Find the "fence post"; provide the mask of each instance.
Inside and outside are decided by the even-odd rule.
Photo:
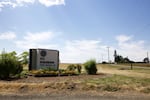
[[[133,68],[133,66],[131,62],[131,71]]]

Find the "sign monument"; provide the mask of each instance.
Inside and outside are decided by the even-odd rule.
[[[57,50],[41,49],[30,49],[29,52],[30,56],[29,57],[29,70],[33,70],[42,69],[48,68],[56,70],[58,70],[59,64],[59,51]]]

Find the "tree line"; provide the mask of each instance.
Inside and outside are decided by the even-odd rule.
[[[114,62],[117,63],[133,63],[135,62],[131,60],[127,57],[124,57],[120,55],[118,55],[116,49],[114,52]],[[149,63],[150,61],[148,57],[146,57],[143,59],[144,60],[139,63]]]

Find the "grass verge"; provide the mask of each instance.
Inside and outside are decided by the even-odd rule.
[[[51,81],[35,82],[31,83],[29,82],[25,83],[19,82],[1,82],[0,85],[0,94],[4,92],[7,93],[28,93],[26,94],[35,93],[36,95],[37,91],[39,93],[50,93],[54,91],[56,92],[61,91],[73,91],[73,90],[86,92],[87,91],[98,91],[98,93],[101,92],[126,92],[130,91],[133,92],[137,92],[141,93],[150,94],[150,78],[139,78],[129,77],[121,75],[110,75],[106,77],[104,77],[87,75],[84,77],[88,77],[88,78],[80,80],[78,78],[80,77],[76,76],[76,77],[68,76],[71,77],[66,80],[66,78],[65,77],[61,77],[64,79],[60,81]],[[74,78],[76,79],[73,79]]]
[[[136,91],[146,93],[150,93],[150,79],[148,78],[137,78],[125,76],[119,75],[113,75],[113,76],[105,78],[90,79],[86,80],[85,81],[86,84],[93,86],[94,86],[95,89],[99,89],[105,91],[113,92],[118,91]],[[89,85],[89,89],[89,91],[91,87]]]

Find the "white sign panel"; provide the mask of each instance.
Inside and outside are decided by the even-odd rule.
[[[40,49],[37,49],[37,69],[42,69],[49,68],[57,70],[58,69],[59,61],[59,51],[55,50]]]

